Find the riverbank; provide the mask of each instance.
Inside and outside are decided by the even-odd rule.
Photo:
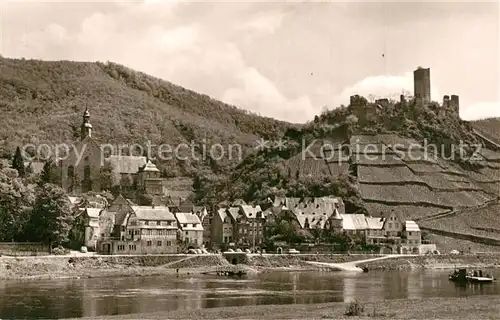
[[[418,256],[406,257],[402,256],[393,258],[359,264],[358,266],[362,268],[366,268],[370,271],[378,270],[378,271],[401,270],[426,269],[453,269],[457,267],[492,269],[500,268],[500,253],[478,253],[476,254],[452,255],[436,255]]]
[[[77,256],[71,257],[63,256],[23,257],[0,257],[0,279],[4,280],[19,279],[48,279],[112,277],[171,275],[177,273],[177,268],[180,274],[199,274],[203,272],[212,271],[219,266],[230,264],[222,255],[180,255],[122,256]],[[359,267],[364,267],[369,270],[388,270],[435,269],[452,269],[458,266],[473,268],[500,268],[500,253],[482,253],[467,255],[409,256],[392,256],[386,259],[358,264]],[[288,271],[325,269],[310,264],[310,262],[320,262],[337,264],[358,261],[380,257],[380,255],[344,255],[340,254],[324,255],[271,255],[249,255],[242,266],[250,273],[255,273],[271,271]]]
[[[411,319],[415,320],[440,319],[468,320],[473,319],[497,319],[500,312],[500,296],[473,296],[461,298],[442,298],[408,299],[388,300],[376,302],[362,303],[364,307],[363,315],[346,317],[345,313],[348,303],[336,303],[296,305],[263,305],[215,308],[186,311],[161,312],[99,317],[92,317],[92,319],[112,320],[125,319],[234,319],[356,319]]]

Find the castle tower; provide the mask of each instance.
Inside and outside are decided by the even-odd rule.
[[[81,140],[85,139],[87,136],[90,137],[91,137],[92,130],[92,126],[90,123],[89,118],[90,120],[90,115],[87,107],[83,115],[83,119],[81,127]]]
[[[421,98],[424,104],[430,103],[431,99],[430,84],[430,68],[425,69],[420,67],[414,71],[414,94],[415,98]]]
[[[452,110],[458,115],[459,113],[459,96],[457,95],[451,95],[451,97],[449,105]]]

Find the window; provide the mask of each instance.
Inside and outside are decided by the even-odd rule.
[[[84,180],[90,180],[90,166],[86,165],[84,167]]]
[[[125,245],[118,245],[117,249],[119,250],[117,251],[124,251],[125,249]]]
[[[190,233],[187,231],[184,233],[187,235]]]
[[[389,223],[388,226],[389,229],[392,229],[392,223]]]
[[[156,224],[158,226],[162,225],[161,224],[161,221],[157,221]]]
[[[147,241],[147,246],[152,246],[152,241]]]
[[[172,246],[172,242],[170,241],[166,241],[166,246]]]
[[[186,228],[189,226],[187,224],[183,224],[183,227]]]
[[[157,246],[162,246],[162,241],[157,241]]]
[[[136,250],[136,245],[129,245],[129,250],[132,251]]]
[[[409,236],[411,236],[413,234],[410,232],[408,232]]]

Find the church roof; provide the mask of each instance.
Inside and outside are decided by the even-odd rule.
[[[112,167],[114,172],[121,173],[128,173],[130,174],[138,172],[140,168],[146,165],[146,157],[140,156],[127,156],[111,155],[107,160]]]

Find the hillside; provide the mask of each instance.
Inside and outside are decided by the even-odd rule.
[[[499,144],[500,144],[500,118],[490,118],[488,119],[481,120],[477,121],[474,121],[471,123],[474,128],[487,136],[495,142]]]
[[[300,130],[291,129],[284,135],[288,140],[288,147],[278,150],[272,148],[251,156],[238,166],[228,181],[217,181],[197,190],[199,200],[204,192],[214,189],[224,199],[242,198],[247,201],[264,200],[275,195],[297,196],[301,197],[334,195],[344,197],[347,212],[362,212],[377,216],[392,210],[400,211],[406,218],[418,220],[426,228],[446,231],[451,229],[465,235],[491,236],[491,230],[484,231],[485,225],[500,219],[500,213],[496,204],[500,195],[500,151],[487,148],[470,123],[460,120],[457,113],[442,109],[436,104],[418,107],[411,101],[404,106],[394,102],[371,119],[366,118],[352,106],[327,112]],[[484,219],[483,223],[471,224],[471,215]],[[466,146],[458,150],[460,141],[465,142]],[[300,140],[308,142],[300,146]],[[229,190],[223,186],[230,186]]]
[[[188,144],[192,141],[200,145],[205,139],[208,146],[217,143],[243,145],[243,152],[254,146],[257,139],[261,137],[271,139],[281,136],[290,124],[272,119],[259,116],[167,82],[113,63],[100,63],[4,59],[0,57],[0,147],[0,158],[10,157],[17,146],[28,143],[52,145],[76,141],[82,114],[86,106],[90,110],[94,138],[103,143],[120,144],[138,144],[145,146],[148,140],[154,145],[167,143],[174,146],[183,142]],[[168,168],[169,173],[188,174],[194,168],[210,164],[196,161],[181,164],[172,162],[159,164],[160,168]],[[199,155],[202,149],[196,149]]]

